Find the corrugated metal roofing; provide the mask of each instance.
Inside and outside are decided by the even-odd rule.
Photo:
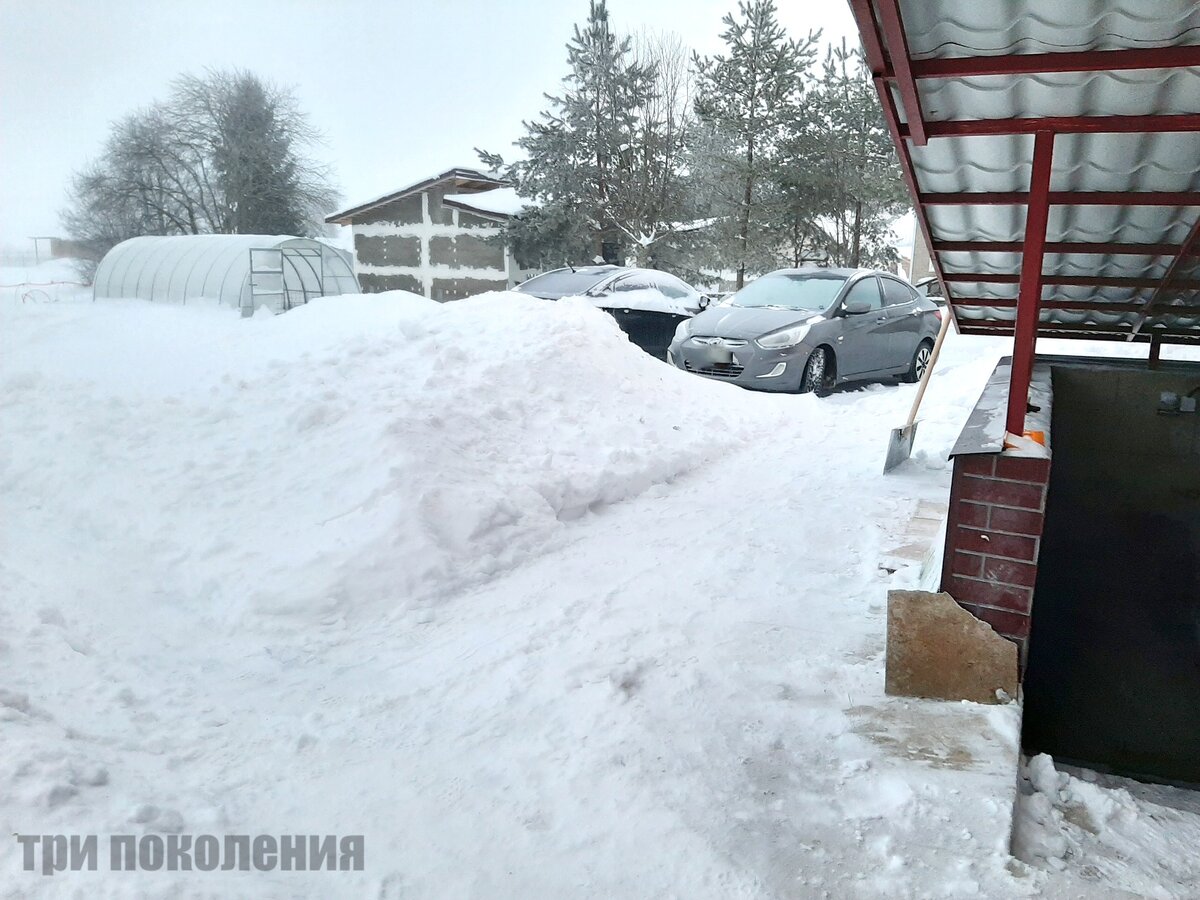
[[[901,156],[937,268],[962,332],[1010,333],[1015,316],[1034,151],[1034,130],[1055,131],[1038,333],[1060,336],[1200,340],[1200,255],[1200,170],[1200,3],[1190,0],[1011,0],[1001,3],[969,3],[958,0],[850,0]]]
[[[899,3],[912,59],[950,56],[1003,55],[1074,50],[1105,50],[1173,46],[1200,43],[1200,9],[1194,0],[1005,0],[1001,2],[973,2],[961,0],[903,0]]]

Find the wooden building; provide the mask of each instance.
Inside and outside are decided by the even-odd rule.
[[[493,290],[504,290],[524,280],[507,246],[499,238],[500,226],[519,210],[522,203],[504,180],[472,168],[456,167],[325,218],[327,222],[351,227],[356,257],[356,273],[363,292],[407,290],[442,302]]]

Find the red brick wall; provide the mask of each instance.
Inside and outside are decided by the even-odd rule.
[[[1025,658],[1051,460],[1014,457],[997,454],[975,454],[955,457],[941,587],[966,609],[1020,646],[1022,666]]]

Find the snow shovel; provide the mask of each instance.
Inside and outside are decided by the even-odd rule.
[[[903,462],[910,458],[917,428],[916,416],[928,383],[940,352],[951,318],[948,306],[944,311],[940,326],[930,358],[920,380],[919,386],[905,426],[891,431],[884,468],[885,475]]]

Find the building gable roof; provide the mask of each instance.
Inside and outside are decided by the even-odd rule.
[[[324,221],[331,224],[350,225],[354,219],[372,210],[411,195],[419,193],[441,183],[452,183],[455,193],[466,193],[489,190],[507,186],[508,182],[491,174],[476,169],[464,167],[454,167],[434,176],[423,179],[400,189],[388,193],[367,202],[327,216]]]

